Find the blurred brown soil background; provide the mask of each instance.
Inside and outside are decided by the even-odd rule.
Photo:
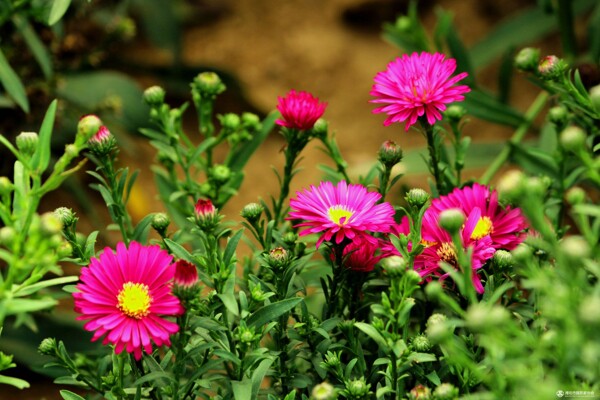
[[[335,133],[340,148],[350,167],[350,176],[354,179],[368,170],[376,160],[377,149],[386,139],[394,140],[407,150],[425,146],[425,139],[414,131],[405,133],[403,125],[383,126],[384,115],[373,115],[369,94],[375,74],[384,69],[401,51],[381,38],[381,22],[391,22],[406,9],[406,2],[389,0],[205,0],[188,3],[195,5],[197,13],[187,21],[183,43],[184,64],[203,65],[228,72],[237,78],[247,104],[265,114],[276,108],[277,96],[283,96],[291,89],[310,91],[329,104],[324,116],[329,122],[330,131]],[[526,6],[535,5],[535,0],[432,0],[420,2],[421,16],[430,33],[436,21],[435,9],[439,7],[454,12],[454,23],[467,48],[479,41],[499,22]],[[246,203],[269,198],[269,194],[277,195],[279,187],[272,169],[282,171],[284,140],[275,130],[250,161],[238,196],[234,197],[223,212],[227,219],[239,219],[239,212]],[[121,153],[122,164],[141,170],[129,208],[137,220],[151,212],[162,211],[149,165],[156,152],[143,138],[134,138],[135,148],[124,149]],[[140,40],[113,56],[154,66],[169,66],[172,61],[170,54]],[[317,145],[309,145],[303,154],[302,169],[293,182],[292,193],[311,184],[318,184],[322,175],[316,164],[328,162]],[[513,130],[472,118],[465,131],[476,143],[495,142],[508,138]],[[58,387],[44,382],[33,381],[31,389],[20,391],[4,387],[0,388],[0,399],[60,399]],[[523,112],[535,97],[537,90],[520,76],[516,78],[510,103]],[[497,65],[491,65],[476,76],[481,85],[496,92]],[[44,205],[49,211],[60,205],[79,209],[67,192],[58,191]],[[552,35],[540,43],[530,43],[541,48],[543,54],[560,53],[558,38]],[[401,181],[410,186],[428,187],[424,175],[410,174]],[[197,127],[193,110],[187,110],[188,134],[193,137]],[[222,104],[219,113],[244,111],[241,104]],[[143,87],[159,83],[140,71],[138,78]],[[80,230],[87,234],[94,229],[81,214]],[[466,169],[465,179],[477,177],[481,170]],[[101,214],[102,205],[97,203]]]

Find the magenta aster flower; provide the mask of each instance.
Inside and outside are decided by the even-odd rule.
[[[319,99],[310,93],[303,91],[298,92],[291,90],[285,97],[278,97],[278,103],[277,108],[281,114],[283,119],[277,119],[276,124],[289,128],[301,130],[307,130],[312,128],[317,120],[324,114],[327,103],[325,102],[320,103]]]
[[[368,272],[372,271],[377,263],[384,258],[399,254],[390,242],[382,239],[373,238],[373,240],[356,240],[346,246],[343,251],[343,266],[353,271],[362,272]]]
[[[524,240],[524,230],[529,226],[519,208],[512,209],[508,205],[505,209],[498,204],[498,193],[494,190],[492,191],[486,186],[475,183],[472,187],[456,188],[449,194],[433,200],[427,213],[434,213],[438,215],[444,210],[452,208],[459,208],[468,216],[475,207],[481,211],[481,216],[474,229],[470,239],[477,240],[489,235],[494,248],[511,250]]]
[[[374,79],[375,83],[372,88],[370,94],[376,98],[369,102],[376,103],[381,103],[385,105],[375,109],[372,113],[385,113],[389,116],[384,122],[385,127],[393,123],[406,121],[405,131],[419,119],[424,114],[430,126],[442,118],[440,111],[444,111],[448,103],[465,100],[463,94],[469,92],[470,88],[465,85],[453,86],[468,75],[465,71],[452,77],[452,75],[456,69],[456,61],[452,59],[445,59],[445,55],[438,53],[432,54],[425,52],[410,55],[405,54],[389,63],[386,70],[377,74]]]
[[[458,263],[456,249],[449,233],[438,226],[439,214],[426,212],[423,219],[422,232],[422,242],[426,247],[422,253],[415,258],[414,268],[422,277],[426,277],[430,280],[433,275],[443,279],[449,275],[439,266],[442,261],[458,269]],[[473,271],[472,280],[478,293],[483,293],[484,289],[477,272],[483,265],[495,252],[490,237],[486,235],[476,240],[471,238],[481,217],[481,211],[476,206],[467,217],[465,224],[460,233],[464,249],[472,248],[471,266]]]
[[[367,240],[375,240],[365,231],[388,233],[394,223],[394,208],[387,202],[376,204],[382,196],[376,192],[368,192],[364,186],[356,184],[348,185],[345,181],[341,181],[335,186],[330,182],[323,182],[317,187],[311,185],[310,189],[297,193],[297,198],[290,200],[291,211],[287,219],[300,219],[305,221],[294,226],[298,227],[309,227],[300,232],[300,236],[315,233],[323,233],[317,242],[317,247],[324,241],[333,241],[337,244],[341,243],[345,238],[352,240],[359,236]]]
[[[128,249],[122,242],[117,245],[116,253],[107,247],[98,258],[92,258],[89,266],[82,268],[81,281],[77,286],[78,292],[73,294],[75,301],[75,311],[81,314],[77,319],[89,321],[83,326],[87,331],[94,331],[92,342],[105,335],[103,344],[112,343],[115,347],[115,352],[119,353],[123,350],[133,354],[137,360],[141,359],[143,349],[148,353],[152,353],[152,341],[158,346],[170,345],[170,335],[178,331],[177,324],[161,317],[177,315],[183,312],[180,302],[172,293],[172,282],[175,272],[175,267],[169,254],[158,246],[143,246],[136,242],[131,242]]]

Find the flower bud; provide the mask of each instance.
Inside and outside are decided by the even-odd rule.
[[[166,235],[166,231],[171,222],[169,217],[167,214],[160,212],[162,213],[155,213],[152,218],[151,223],[152,228],[163,237]]]
[[[434,400],[451,400],[458,399],[459,392],[458,389],[449,383],[443,383],[434,389],[433,396]]]
[[[462,210],[455,208],[450,208],[442,211],[439,216],[439,226],[451,234],[457,233],[465,223],[465,216]]]
[[[527,72],[531,72],[535,71],[538,66],[540,54],[540,50],[535,48],[527,47],[520,50],[515,57],[514,62],[515,67],[520,70]]]
[[[71,244],[67,242],[62,242],[59,246],[57,250],[57,252],[59,259],[70,257],[72,256],[73,252],[73,248]]]
[[[240,125],[241,121],[239,116],[237,114],[233,113],[229,113],[219,116],[219,119],[223,129],[230,131],[234,131],[238,129]]]
[[[482,303],[478,303],[469,307],[465,319],[468,327],[476,331],[486,331],[495,329],[495,328],[504,324],[509,320],[510,316],[508,311],[504,307],[496,305],[489,305]]]
[[[241,117],[241,121],[243,126],[248,129],[255,131],[260,129],[261,127],[261,123],[260,118],[256,114],[248,112],[244,112]]]
[[[567,65],[565,61],[559,58],[554,55],[548,55],[541,59],[538,66],[537,70],[539,75],[543,78],[548,80],[552,80],[556,79],[562,75],[567,69]]]
[[[0,179],[0,196],[4,196],[9,194],[14,190],[14,186],[11,180],[5,176],[1,176]]]
[[[292,255],[288,251],[282,247],[277,247],[272,249],[265,258],[268,265],[275,270],[282,269],[288,266],[292,259]]]
[[[560,106],[555,106],[551,108],[548,112],[548,120],[554,124],[560,127],[564,126],[568,122],[569,114],[565,106],[559,105]]]
[[[11,368],[15,366],[15,365],[12,361],[13,359],[13,355],[8,355],[1,351],[0,352],[0,370],[3,370]]]
[[[204,199],[200,198],[197,202],[195,206],[195,216],[197,225],[202,229],[206,231],[211,231],[217,226],[219,222],[221,217],[219,216],[218,211],[215,207],[210,199]]]
[[[579,127],[575,126],[568,126],[561,132],[559,138],[559,142],[564,149],[572,152],[576,152],[584,148],[587,136],[585,131]]]
[[[341,366],[340,355],[340,354],[331,351],[327,351],[325,358],[321,365],[325,368],[327,369],[334,370],[339,367]]]
[[[365,377],[363,376],[358,379],[349,380],[345,384],[345,391],[348,395],[347,398],[356,399],[363,398],[367,398],[368,394],[369,394],[371,385],[367,383]]]
[[[145,90],[143,94],[143,98],[146,103],[152,107],[157,107],[164,103],[165,91],[162,87],[156,85],[150,87]]]
[[[21,132],[16,138],[16,143],[17,147],[23,155],[30,156],[34,153],[37,148],[39,140],[38,134],[34,132]]]
[[[391,256],[383,259],[381,263],[383,270],[391,277],[397,277],[402,276],[405,272],[407,268],[407,261],[403,257],[399,256]]]
[[[593,106],[597,112],[600,112],[600,85],[597,85],[589,89],[589,95]]]
[[[257,203],[248,203],[241,211],[240,215],[247,220],[251,224],[252,224],[259,220],[264,210],[264,208],[261,204]]]
[[[286,232],[283,236],[282,241],[283,239],[284,244],[285,244],[290,247],[294,246],[296,242],[298,239],[298,234],[297,234],[294,232]]]
[[[40,354],[50,356],[55,354],[56,352],[57,346],[56,339],[54,338],[49,337],[44,339],[43,339],[38,348],[38,351]]]
[[[202,72],[195,77],[192,84],[192,89],[196,91],[202,98],[211,99],[215,99],[217,95],[225,91],[226,87],[223,83],[220,78],[216,73],[212,72]]]
[[[409,269],[411,270],[406,271],[406,278],[409,283],[414,285],[418,284],[423,281],[423,279],[419,273],[413,269]]]
[[[395,28],[400,32],[407,33],[411,32],[413,25],[411,18],[403,15],[404,16],[399,16],[396,20],[395,24]]]
[[[461,120],[464,115],[466,115],[467,111],[464,106],[463,106],[459,104],[453,104],[448,107],[444,113],[443,113],[445,118],[452,122],[457,122]]]
[[[600,295],[596,294],[597,295],[591,294],[583,298],[583,299],[579,307],[579,316],[583,322],[587,325],[600,326]]]
[[[215,181],[222,184],[226,183],[230,178],[231,176],[231,170],[226,165],[218,164],[212,167],[209,172],[209,176]]]
[[[9,226],[5,226],[5,227],[0,228],[0,244],[5,246],[6,247],[10,247],[12,244],[16,236],[16,232],[14,228]]]
[[[54,213],[48,212],[40,215],[40,224],[41,230],[44,234],[49,236],[57,234],[62,232],[63,227],[62,223]]]
[[[591,250],[589,244],[582,236],[576,235],[564,237],[559,243],[560,248],[564,254],[567,258],[574,262],[579,262],[583,259],[589,257],[591,254]]]
[[[390,140],[386,140],[381,146],[378,152],[378,160],[388,169],[390,169],[401,161],[403,157],[403,153],[401,147],[395,142]]]
[[[190,288],[197,284],[198,280],[198,274],[197,269],[195,265],[185,260],[181,259],[175,262],[175,270],[173,282],[177,286],[185,288]]]
[[[61,223],[64,228],[70,227],[76,223],[78,219],[72,209],[65,207],[58,207],[54,212],[54,214]]]
[[[586,194],[585,190],[580,187],[571,187],[565,194],[565,198],[567,202],[571,205],[576,205],[584,203],[586,199]]]
[[[323,118],[318,118],[315,123],[312,129],[313,133],[316,137],[323,138],[327,137],[328,129],[328,121]]]
[[[411,344],[413,349],[418,352],[425,352],[431,349],[431,343],[427,337],[425,335],[421,334],[422,335],[418,335],[413,338]]]
[[[101,126],[94,136],[88,141],[89,148],[92,153],[99,156],[103,156],[111,153],[116,145],[116,140],[106,126]]]
[[[441,283],[437,281],[430,281],[425,288],[425,292],[428,298],[432,300],[438,299],[443,293],[444,291]]]
[[[494,253],[493,258],[493,262],[501,269],[505,269],[511,267],[513,264],[513,258],[512,254],[508,251],[504,250],[498,250]]]
[[[533,249],[528,245],[524,243],[520,243],[516,248],[511,251],[511,253],[515,261],[519,263],[525,263],[530,260],[533,255]]]
[[[418,188],[413,188],[407,193],[406,198],[407,201],[410,206],[419,209],[423,207],[429,200],[430,196],[425,190]]]
[[[95,115],[86,115],[80,119],[77,126],[77,130],[76,143],[81,145],[88,142],[99,130],[102,125],[102,121]]]
[[[505,199],[509,201],[513,201],[519,198],[523,194],[525,186],[525,175],[522,171],[518,170],[509,170],[501,176],[499,180],[496,188],[501,198]]]
[[[431,391],[428,387],[421,385],[417,385],[413,389],[412,388],[408,394],[408,399],[411,400],[430,400],[432,399],[431,395]]]
[[[311,400],[334,400],[338,398],[337,392],[334,386],[327,382],[322,382],[322,383],[315,385],[311,393]]]

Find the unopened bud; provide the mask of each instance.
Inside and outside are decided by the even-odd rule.
[[[213,99],[219,94],[225,91],[226,87],[223,83],[220,78],[216,73],[212,72],[202,72],[195,77],[192,84],[192,88],[203,98],[208,98]]]
[[[33,154],[37,148],[39,140],[38,134],[34,132],[21,132],[16,138],[16,143],[17,147],[23,155],[29,156],[33,155]]]
[[[457,388],[449,383],[443,383],[436,388],[433,393],[433,398],[436,400],[453,400],[458,399],[459,392]]]
[[[510,268],[513,264],[513,258],[512,254],[508,251],[504,250],[497,250],[494,254],[493,259],[494,263],[501,269]]]
[[[399,256],[392,256],[382,259],[381,263],[383,270],[391,277],[398,277],[404,274],[407,268],[407,261],[403,257]]]
[[[421,385],[417,385],[413,389],[412,388],[408,394],[408,399],[411,400],[431,400],[431,391],[428,387]]]
[[[248,112],[244,112],[241,117],[241,121],[243,126],[251,130],[259,130],[261,126],[260,118],[256,114]]]
[[[579,127],[575,126],[569,126],[561,132],[559,137],[559,141],[562,147],[567,151],[576,152],[584,148],[587,136],[585,131]]]
[[[592,104],[596,111],[600,113],[600,85],[596,85],[589,90],[589,94]]]
[[[565,61],[553,55],[546,56],[540,61],[537,69],[540,76],[545,79],[550,80],[556,79],[562,75],[567,69],[567,65]]]
[[[510,317],[509,312],[504,307],[496,305],[489,305],[482,303],[478,303],[469,307],[465,319],[468,326],[475,331],[481,331],[492,330],[506,323]]]
[[[0,229],[0,244],[5,246],[6,247],[10,247],[12,244],[16,236],[16,232],[14,228],[12,227],[6,226],[1,228]]]
[[[583,322],[587,325],[600,326],[600,295],[596,294],[590,294],[583,299],[579,307],[579,316]]]
[[[43,339],[38,348],[38,352],[43,355],[54,355],[56,351],[57,347],[56,339],[54,338],[49,337],[44,339]]]
[[[419,209],[423,207],[429,200],[430,196],[426,191],[420,188],[413,188],[407,193],[406,198],[407,201],[410,206]]]
[[[86,115],[79,120],[77,127],[77,132],[76,143],[80,144],[84,144],[88,142],[98,131],[102,125],[102,121],[95,115]]]
[[[396,29],[401,32],[410,32],[412,28],[413,24],[411,18],[407,16],[401,16],[396,19],[395,26]]]
[[[212,167],[209,172],[210,177],[215,181],[222,184],[226,182],[230,179],[231,175],[231,170],[226,165],[218,164]]]
[[[315,385],[311,393],[311,400],[333,400],[337,399],[337,392],[334,386],[327,382],[322,382],[322,383]]]
[[[317,137],[323,138],[327,136],[328,130],[328,121],[323,118],[319,118],[315,123],[312,129],[314,135]]]
[[[241,211],[240,215],[251,223],[251,224],[259,220],[264,210],[264,208],[261,204],[257,203],[248,203]]]
[[[395,142],[390,140],[386,140],[381,146],[378,152],[378,159],[386,168],[390,169],[401,161],[403,157],[403,152],[401,147]]]
[[[531,72],[535,71],[538,66],[540,54],[540,50],[535,48],[527,47],[519,51],[515,57],[514,62],[515,67],[520,70],[527,72]]]
[[[366,398],[369,393],[371,385],[367,383],[364,376],[360,377],[361,378],[351,380],[346,382],[345,386],[345,390],[348,394],[347,398],[357,399]]]
[[[71,226],[76,223],[78,219],[72,209],[65,207],[58,207],[54,212],[54,214],[62,224],[64,228],[70,227]]]
[[[431,343],[427,337],[427,336],[420,334],[422,335],[418,335],[413,338],[411,344],[413,349],[418,352],[425,352],[430,350],[431,348]]]
[[[525,183],[526,178],[524,173],[519,170],[509,170],[501,176],[499,180],[496,188],[501,198],[505,199],[509,201],[513,201],[517,199],[522,195],[524,191]]]
[[[153,107],[159,106],[164,103],[165,94],[165,90],[161,87],[155,85],[148,88],[144,91],[143,96],[144,101],[149,105]]]
[[[568,121],[569,114],[565,106],[559,105],[560,106],[555,106],[551,108],[548,112],[548,120],[554,124],[560,127],[564,126]]]
[[[239,116],[237,114],[233,113],[227,113],[227,114],[219,116],[219,119],[223,128],[229,131],[234,131],[238,129],[241,121]]]
[[[166,230],[170,224],[170,219],[168,215],[164,213],[158,213],[154,214],[151,221],[151,225],[153,229],[157,231],[160,235],[164,237],[166,233]]]
[[[45,234],[49,236],[61,233],[63,227],[62,223],[54,213],[48,212],[40,215],[40,223],[41,231]]]
[[[559,243],[561,251],[572,261],[580,261],[585,258],[590,256],[591,252],[590,246],[586,240],[582,236],[576,235],[564,237]]]
[[[451,234],[457,233],[461,228],[464,224],[465,220],[465,216],[462,210],[455,208],[450,208],[442,211],[439,216],[439,226]]]
[[[570,205],[576,205],[584,203],[586,199],[586,194],[585,190],[580,187],[575,186],[569,189],[565,194],[565,198]]]
[[[175,285],[181,287],[185,288],[189,288],[197,284],[198,278],[198,274],[197,269],[195,265],[185,260],[180,259],[175,262],[175,271],[173,281]]]
[[[459,104],[453,104],[448,107],[444,113],[444,116],[449,120],[453,122],[457,122],[461,120],[464,115],[466,115],[467,111],[464,106],[463,106]]]
[[[0,196],[4,196],[9,194],[14,190],[14,186],[11,180],[5,176],[1,176],[0,179]]]

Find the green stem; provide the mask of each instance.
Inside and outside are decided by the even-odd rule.
[[[524,115],[524,120],[516,130],[509,142],[492,162],[488,168],[478,181],[482,184],[488,185],[497,172],[504,166],[510,155],[512,150],[512,146],[520,144],[536,117],[545,105],[549,95],[547,92],[541,92]]]
[[[433,126],[424,121],[420,123],[425,131],[427,142],[428,149],[430,157],[430,164],[436,185],[437,192],[441,195],[445,194],[444,185],[441,179],[442,179],[441,172],[439,168],[439,160],[438,153],[433,130]]]
[[[275,227],[278,226],[282,216],[283,204],[287,198],[289,194],[289,189],[293,174],[293,170],[297,157],[299,153],[289,145],[286,150],[286,153],[284,170],[280,192],[280,194],[274,209],[273,219],[275,222]]]

